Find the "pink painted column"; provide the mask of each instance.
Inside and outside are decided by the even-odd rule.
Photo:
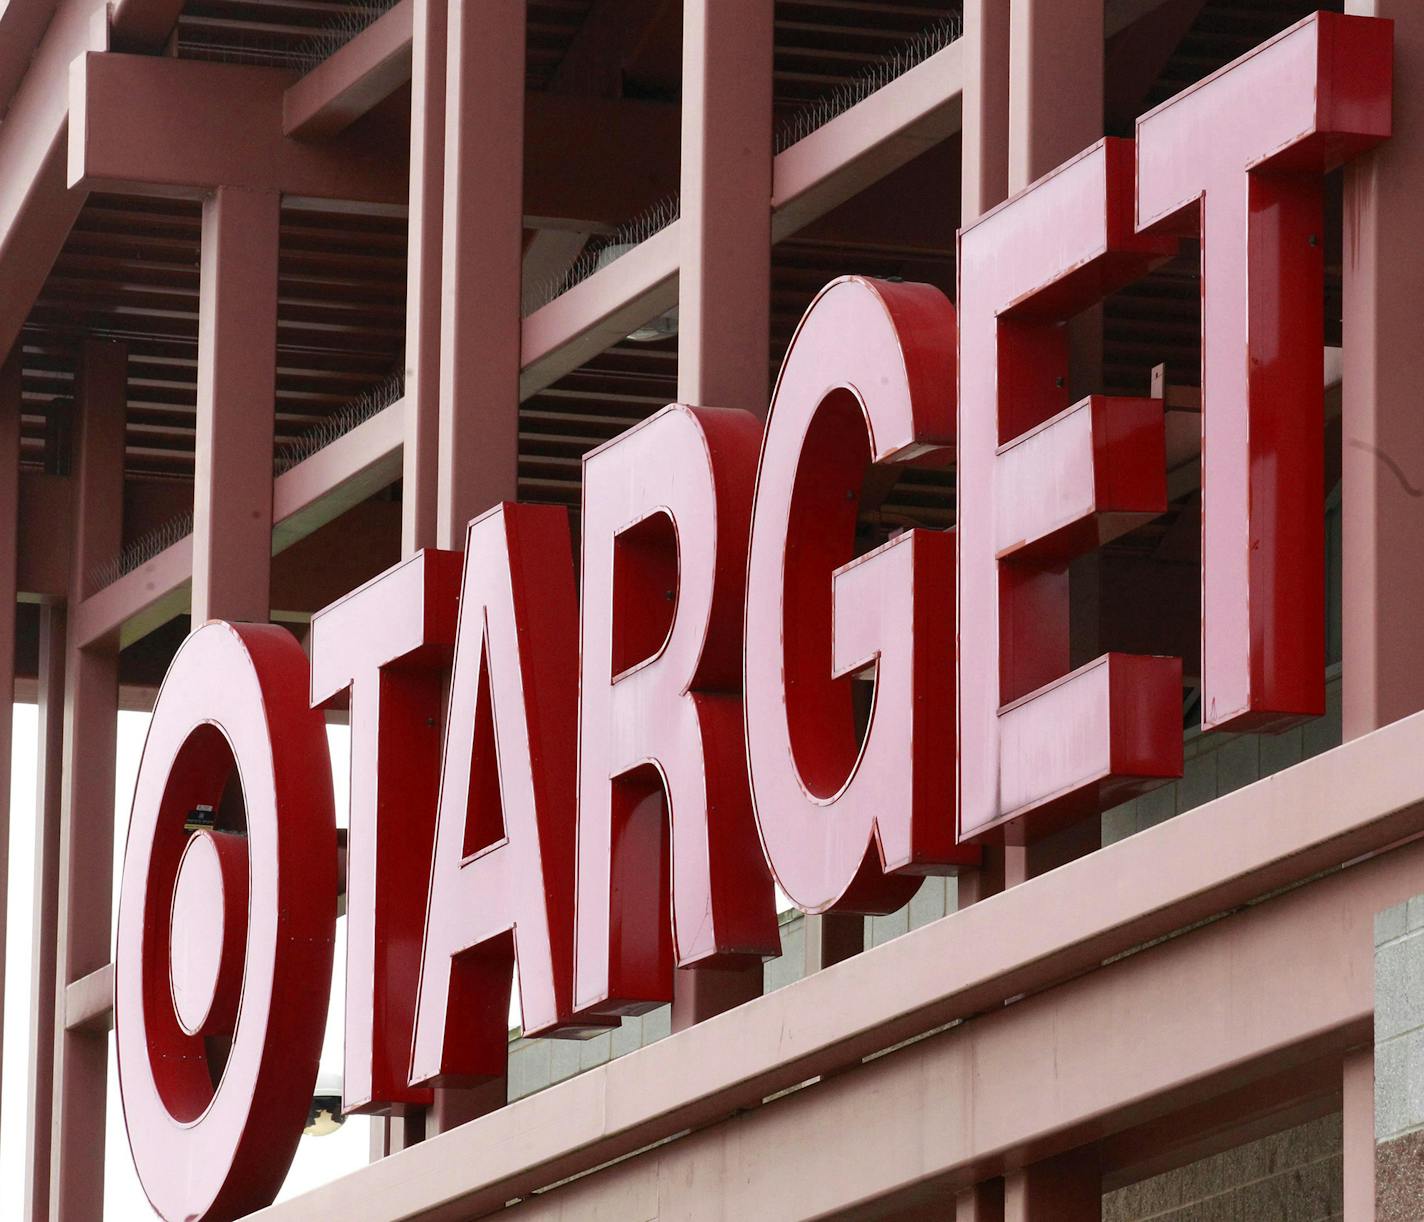
[[[1074,1151],[1042,1162],[1004,1176],[1003,1222],[1100,1222],[1102,1214],[1101,1176],[1095,1152]]]
[[[280,196],[224,187],[204,201],[202,218],[195,466],[192,620],[196,627],[212,617],[264,623],[269,618],[278,252]]]
[[[422,549],[438,545],[441,347],[444,240],[445,122],[448,49],[448,0],[414,0],[413,13],[407,271],[406,339],[402,465],[402,558],[407,558]],[[416,1108],[404,1116],[371,1118],[371,1162],[423,1140],[426,1116]]]
[[[1342,436],[1342,732],[1346,741],[1424,708],[1424,655],[1418,635],[1418,609],[1424,599],[1424,435],[1419,426],[1419,392],[1424,380],[1424,357],[1417,340],[1419,320],[1424,314],[1424,250],[1421,246],[1418,201],[1424,192],[1424,93],[1417,85],[1424,68],[1424,9],[1414,0],[1346,0],[1348,13],[1393,19],[1395,47],[1394,138],[1346,166],[1344,204]],[[1347,1060],[1343,1093],[1345,1217],[1374,1218],[1375,1191],[1373,1049]]]
[[[765,417],[769,402],[770,214],[772,151],[772,60],[774,33],[772,0],[683,0],[678,401],[697,406],[741,408]],[[692,968],[676,972],[671,1026],[678,1031],[760,995],[764,972],[758,963],[742,969]],[[817,931],[808,925],[808,940]]]
[[[0,368],[0,684],[4,684],[0,697],[0,1088],[3,1088],[3,1016],[9,1004],[21,1004],[23,993],[13,998],[7,986],[6,961],[10,826],[9,780],[11,771],[18,548],[19,456],[21,400],[21,349],[18,341]]]
[[[1418,609],[1424,601],[1424,431],[1419,428],[1418,398],[1424,379],[1424,354],[1417,341],[1419,319],[1424,313],[1424,246],[1420,242],[1418,201],[1424,190],[1424,91],[1412,86],[1424,68],[1424,10],[1412,0],[1349,0],[1348,12],[1391,18],[1395,24],[1394,138],[1345,167],[1342,540],[1343,733],[1347,740],[1424,708],[1424,654],[1418,635]]]
[[[1004,200],[1008,193],[1010,0],[964,0],[965,73],[962,128],[960,226],[967,226]],[[956,881],[956,904],[961,909],[1001,891],[1004,884],[1004,851],[992,846],[985,849],[981,867],[961,871]],[[1003,1222],[1003,1180],[996,1177],[958,1193],[955,1222]]]
[[[957,1194],[955,1222],[1004,1222],[1004,1180],[994,1179],[978,1184]]]
[[[964,0],[964,79],[962,130],[961,226],[969,225],[1008,196],[1010,0]]]
[[[437,539],[440,548],[462,549],[467,522],[496,503],[517,498],[519,377],[521,333],[523,141],[525,94],[526,0],[487,0],[479,5],[455,4],[449,12],[444,189],[444,273],[441,310]]]
[[[51,1216],[58,1222],[97,1222],[103,1215],[108,1038],[104,1031],[65,1029],[65,987],[110,963],[111,954],[115,760],[118,690],[117,642],[100,642],[89,648],[70,647],[67,655],[56,959],[54,1097],[51,1137]],[[121,541],[127,354],[124,345],[85,339],[80,370],[70,604],[75,606],[85,592],[85,573],[117,552]]]
[[[1101,0],[1011,0],[1008,183],[1012,195],[1102,137],[1104,93],[1104,6]]]
[[[50,1174],[55,1038],[56,959],[63,748],[66,635],[66,612],[63,605],[49,603],[41,608],[38,666],[38,744],[34,861],[31,1000],[34,1010],[31,1021],[25,1203],[31,1222],[50,1217]]]
[[[444,133],[443,264],[440,312],[440,361],[435,542],[444,549],[462,549],[468,521],[497,503],[517,498],[523,230],[522,226],[526,0],[489,0],[481,5],[456,4],[449,9]],[[508,1090],[502,1080],[466,1090],[440,1089],[425,1117],[425,1136],[432,1136],[504,1105]],[[418,1137],[412,1128],[392,1145]]]
[[[1342,1110],[1343,1216],[1346,1222],[1375,1219],[1376,1215],[1375,1071],[1373,1046],[1350,1051],[1344,1058],[1342,1090]]]
[[[803,918],[804,954],[804,971],[808,975],[850,958],[864,950],[865,917],[858,914],[830,913],[819,915],[807,915]]]
[[[965,100],[962,225],[972,220],[1095,142],[1103,135],[1104,12],[1101,0],[967,0],[966,36],[971,38]],[[1075,1155],[1043,1162],[959,1194],[957,1222],[1072,1222],[1101,1216],[1101,1184],[1095,1161]],[[961,908],[1098,847],[1101,833],[1094,819],[1032,847],[986,848],[984,867],[959,876],[959,903]],[[1101,325],[1090,316],[1073,324],[1074,377],[1091,376],[1092,353],[1101,354]]]
[[[691,405],[737,407],[765,416],[768,406],[770,376],[769,323],[771,225],[773,3],[769,0],[684,0],[678,375],[678,400]]]
[[[1008,193],[1010,0],[966,0],[964,8],[965,74],[962,130],[960,227],[967,226],[1004,200]],[[984,849],[984,864],[978,869],[961,871],[957,881],[957,905],[962,908],[1002,890],[1004,879],[1003,850],[993,847]],[[1001,1199],[1002,1183],[996,1180],[981,1188]]]
[[[437,535],[440,418],[441,312],[443,240],[445,108],[448,0],[414,0],[412,51],[410,167],[408,222],[405,399],[402,495],[402,555],[407,557],[422,547],[435,546]]]
[[[1012,195],[1096,142],[1104,133],[1104,7],[1100,0],[1010,0],[1009,47],[1008,192]],[[1004,880],[1006,886],[1044,872],[1101,846],[1100,821],[1091,818],[1031,847],[1010,846],[1004,850]],[[1096,308],[1073,320],[1070,326],[1072,392],[1079,395],[1101,390],[1101,308]]]

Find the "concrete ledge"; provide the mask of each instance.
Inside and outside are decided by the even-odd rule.
[[[1424,718],[1422,714],[1395,723],[681,1033],[396,1155],[329,1187],[261,1213],[262,1218],[467,1218],[691,1128],[712,1124],[775,1093],[958,1019],[983,1014],[1013,997],[1046,989],[1162,937],[1424,832]],[[1309,1059],[1322,1049],[1291,1046],[1305,1032],[1367,1040],[1371,998],[1370,925],[1374,912],[1418,889],[1394,867],[1363,898],[1374,906],[1347,932],[1359,960],[1341,979],[1318,967],[1305,928],[1287,925],[1298,1031],[1274,1051]],[[1121,1110],[1172,1090],[1173,1082],[1118,1075],[1095,1110]],[[1358,866],[1347,878],[1316,883],[1306,894],[1330,892],[1337,907],[1368,871]],[[1306,1010],[1311,997],[1331,995],[1329,1018]],[[1390,854],[1418,870],[1424,849]],[[1181,941],[1201,946],[1213,941],[1201,934]],[[1144,1029],[1128,1015],[1115,1016],[1134,1030]]]

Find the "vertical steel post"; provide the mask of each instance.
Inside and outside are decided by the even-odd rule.
[[[402,499],[402,556],[436,544],[439,472],[441,333],[446,85],[448,0],[415,0],[413,15],[409,202],[408,215],[407,296]]]
[[[487,0],[480,4],[456,4],[449,12],[445,132],[443,276],[441,314],[437,540],[441,548],[461,549],[468,521],[497,503],[517,498],[523,230],[522,226],[526,19],[526,0]]]
[[[1008,192],[1012,195],[1092,144],[1103,135],[1105,26],[1102,0],[1010,0]]]
[[[1103,135],[1105,30],[1103,4],[1098,0],[1010,0],[1008,71],[1008,192],[1012,195],[1092,145]],[[1011,885],[1100,847],[1100,826],[1096,820],[1088,820],[1032,847],[1008,846],[1004,851],[1005,885]],[[1079,395],[1100,389],[1102,326],[1099,306],[1070,323],[1072,390]]]
[[[1101,1175],[1095,1151],[1076,1151],[1041,1161],[1004,1177],[1003,1222],[1100,1222],[1102,1210]]]
[[[1394,92],[1394,138],[1347,165],[1344,209],[1342,563],[1343,734],[1347,740],[1424,708],[1424,669],[1417,628],[1418,609],[1424,599],[1424,434],[1419,427],[1418,406],[1424,357],[1415,337],[1424,303],[1424,248],[1419,241],[1418,201],[1424,189],[1424,93],[1400,87]],[[1411,81],[1424,67],[1424,11],[1409,0],[1349,0],[1348,12],[1394,19],[1396,81]]]
[[[678,401],[698,406],[738,407],[764,416],[768,408],[771,226],[773,4],[768,0],[683,0],[681,193],[678,373]]]
[[[1009,60],[1010,0],[964,0],[964,81],[962,132],[961,225],[969,225],[1006,198],[1008,190]]]
[[[1011,0],[966,0],[964,11],[965,71],[961,155],[961,226],[967,226],[1007,198],[1009,173],[1009,61]],[[1004,875],[1003,849],[986,847],[983,864],[977,869],[961,871],[957,881],[957,904],[961,908],[1003,890]],[[994,1180],[988,1190],[1001,1196],[1001,1181]],[[978,1188],[971,1195],[971,1201],[978,1201]]]
[[[66,612],[63,604],[46,604],[41,608],[38,665],[38,746],[35,821],[31,1001],[34,1007],[31,1022],[25,1204],[27,1222],[41,1222],[50,1216],[50,1174],[55,1042],[56,951],[63,750],[66,635]]]
[[[769,338],[774,7],[770,0],[683,0],[678,399],[694,406],[741,408],[764,417],[768,409],[770,373]],[[672,1027],[677,1031],[761,994],[764,974],[759,963],[748,968],[682,970],[675,974]]]
[[[65,721],[59,857],[58,935],[56,948],[54,1098],[51,1137],[51,1217],[58,1222],[98,1222],[103,1216],[108,1037],[104,1031],[66,1029],[65,992],[68,985],[110,963],[111,945],[115,762],[118,694],[118,642],[102,640],[82,649],[71,643],[66,660]],[[79,410],[69,605],[76,608],[86,592],[86,573],[118,552],[121,540],[127,359],[126,346],[90,338],[84,340],[79,379]]]
[[[478,6],[458,4],[449,9],[444,109],[443,262],[439,320],[439,396],[435,541],[441,548],[462,549],[467,521],[501,501],[517,499],[523,232],[523,158],[527,11],[525,0],[491,0]],[[502,1079],[470,1090],[438,1090],[425,1119],[425,1135],[435,1135],[504,1105],[508,1086]],[[411,1127],[404,1140],[418,1136]]]
[[[17,342],[0,368],[0,683],[4,683],[0,701],[0,1097],[3,1097],[3,1018],[8,1005],[16,1001],[7,988],[6,955],[10,831],[10,779],[12,750],[14,665],[16,621],[19,483],[19,456],[21,401],[21,345]]]
[[[1424,708],[1424,670],[1417,629],[1418,608],[1424,599],[1424,443],[1418,420],[1419,387],[1424,379],[1424,357],[1415,338],[1424,300],[1424,251],[1419,242],[1418,200],[1424,189],[1424,94],[1416,88],[1395,88],[1392,139],[1349,164],[1345,171],[1343,273],[1342,480],[1342,733],[1346,741]],[[1373,1049],[1347,1058],[1343,1100],[1345,1217],[1375,1217],[1374,1090],[1363,1090],[1366,1072],[1373,1083]],[[1424,68],[1424,12],[1411,0],[1346,0],[1346,12],[1394,20],[1395,81],[1413,81]]]
[[[277,275],[280,200],[276,194],[223,187],[204,202],[202,219],[195,463],[192,620],[195,626],[213,617],[264,623],[269,617],[276,347]]]

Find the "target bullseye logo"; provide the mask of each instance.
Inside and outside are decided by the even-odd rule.
[[[156,703],[136,784],[120,900],[115,986],[115,1022],[121,1092],[130,1145],[141,1183],[156,1212],[164,1219],[213,1222],[241,1217],[271,1202],[294,1153],[312,1097],[325,1022],[336,918],[337,841],[323,716],[307,703],[308,665],[301,647],[284,628],[211,622],[192,634],[177,653]],[[225,810],[225,794],[242,797],[222,828],[190,827],[189,816],[202,807]]]

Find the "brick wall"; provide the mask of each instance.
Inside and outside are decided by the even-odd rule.
[[[1424,899],[1424,894],[1377,915],[1375,930],[1375,1110],[1377,1218],[1382,1222],[1415,1222],[1424,1215]]]

